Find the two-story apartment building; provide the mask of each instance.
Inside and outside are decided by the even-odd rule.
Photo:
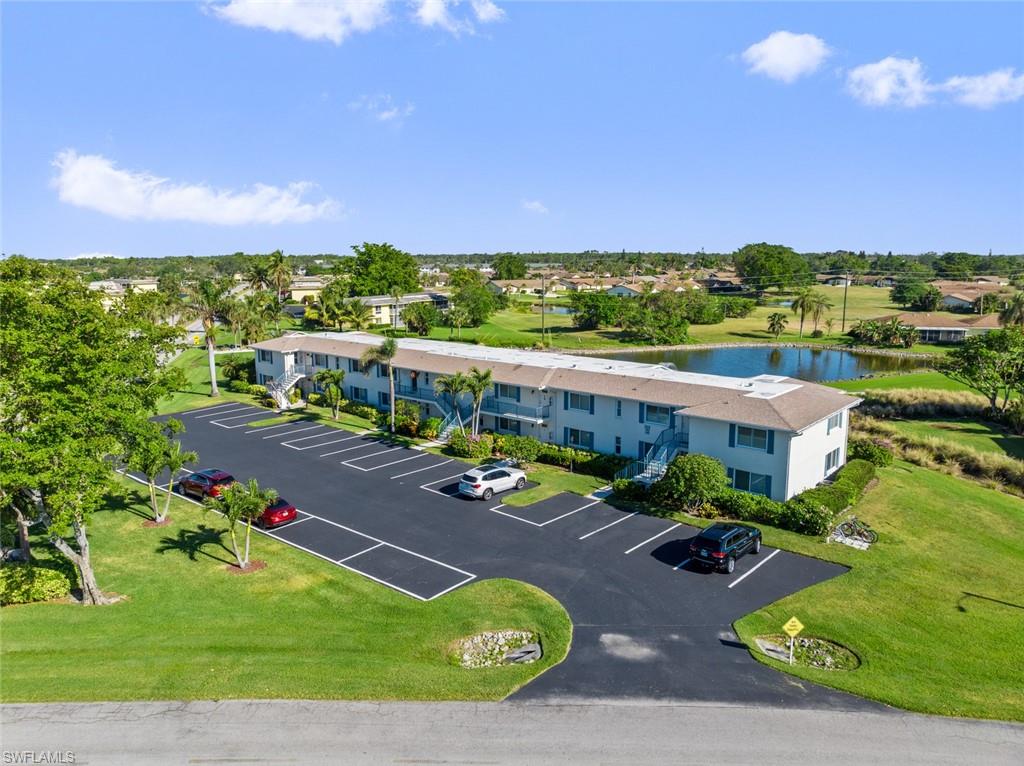
[[[398,340],[399,350],[393,362],[396,372],[396,396],[418,404],[425,416],[453,416],[452,404],[434,395],[437,377],[476,368],[492,370],[494,384],[482,403],[482,427],[496,432],[529,435],[540,440],[648,461],[666,461],[681,452],[698,452],[722,461],[737,488],[784,500],[828,478],[846,462],[849,411],[860,400],[836,390],[808,382],[768,375],[739,378],[678,371],[671,366],[411,338]],[[343,333],[293,334],[254,344],[259,383],[298,385],[307,393],[316,389],[311,375],[324,368],[345,370],[345,396],[384,409],[390,405],[386,368],[363,370],[358,360],[368,348],[381,342],[380,336],[358,332]],[[463,415],[469,411],[469,399],[460,402]]]

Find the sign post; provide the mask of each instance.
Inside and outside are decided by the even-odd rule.
[[[794,661],[794,651],[795,637],[804,629],[804,625],[794,616],[787,621],[783,627],[784,632],[789,636],[789,664],[792,665]]]

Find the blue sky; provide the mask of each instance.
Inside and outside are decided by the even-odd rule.
[[[730,251],[749,241],[781,242],[805,250],[1024,252],[1024,4],[715,4],[419,2],[255,5],[235,3],[3,3],[2,248],[38,257],[72,257],[86,252],[141,256],[235,252],[346,252],[353,243],[385,240],[414,252],[617,249]]]

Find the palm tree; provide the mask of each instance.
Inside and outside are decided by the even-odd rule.
[[[1019,291],[1009,300],[999,314],[999,319],[1002,324],[1007,327],[1013,325],[1024,326],[1024,291]]]
[[[491,369],[481,370],[473,366],[466,377],[466,391],[472,395],[473,407],[471,422],[472,433],[476,435],[479,431],[479,425],[481,414],[482,401],[485,393],[491,387],[493,380]]]
[[[353,298],[345,303],[340,315],[342,323],[347,322],[353,330],[366,330],[372,323],[372,309],[366,304],[358,298]]]
[[[164,503],[163,513],[157,518],[158,522],[163,521],[167,516],[175,482],[179,473],[187,464],[196,462],[198,458],[197,452],[183,450],[180,441],[173,440],[168,443],[163,456],[163,467],[169,471],[168,482]]]
[[[794,314],[798,314],[800,319],[799,330],[799,336],[802,340],[805,319],[807,314],[811,312],[816,300],[815,295],[815,291],[808,287],[803,287],[797,291],[791,303],[791,309]]]
[[[464,434],[465,430],[459,410],[458,403],[458,397],[468,390],[468,383],[467,376],[460,372],[449,375],[440,375],[435,380],[434,388],[436,393],[450,398],[456,416],[459,429]]]
[[[232,332],[235,338],[235,347],[241,346],[241,331],[246,319],[247,308],[245,303],[241,299],[229,297],[225,298],[225,308],[224,315],[231,327]]]
[[[818,325],[825,313],[834,306],[833,302],[828,299],[824,294],[816,292],[813,295],[813,300],[810,309],[813,321],[814,333],[818,332]]]
[[[245,279],[249,287],[254,291],[261,291],[269,288],[271,284],[266,263],[261,259],[256,258],[251,261],[245,273]]]
[[[323,389],[325,400],[331,408],[332,412],[332,416],[334,420],[338,420],[340,406],[343,396],[343,382],[345,375],[344,370],[337,369],[335,370],[325,369],[318,371],[314,377],[315,382]]]
[[[827,336],[831,336],[833,332],[835,324],[835,319],[830,317],[825,320],[824,324],[825,328],[825,332]]]
[[[240,569],[248,569],[252,522],[261,516],[266,509],[278,499],[278,493],[272,489],[261,490],[256,479],[250,479],[247,484],[235,483],[224,488],[218,497],[208,498],[207,502],[210,507],[223,514],[228,521],[232,548]],[[235,529],[239,520],[246,523],[244,554],[239,549]]]
[[[396,415],[394,370],[392,362],[398,351],[398,346],[395,338],[385,338],[379,346],[371,347],[364,352],[360,358],[360,364],[365,374],[373,366],[382,364],[386,366],[389,385],[389,403],[390,417],[389,426],[391,433],[395,433],[395,421]]]
[[[788,321],[785,315],[780,312],[774,312],[768,316],[768,330],[774,337],[776,341],[785,329]]]
[[[399,306],[402,295],[401,289],[393,288],[390,294],[393,301],[391,311],[392,332],[397,331],[399,318]]]
[[[267,264],[267,275],[276,292],[278,309],[280,311],[283,300],[283,294],[291,284],[292,272],[288,259],[281,251],[277,250],[270,254]],[[280,315],[277,319],[277,330],[280,335]]]
[[[462,327],[470,322],[470,317],[467,309],[460,306],[452,305],[448,310],[446,315],[450,328],[458,328],[458,338],[462,339]]]
[[[185,302],[185,309],[188,315],[201,321],[204,331],[207,350],[211,389],[210,397],[220,396],[217,384],[215,360],[216,338],[216,323],[223,314],[230,284],[224,280],[203,280],[188,286]]]

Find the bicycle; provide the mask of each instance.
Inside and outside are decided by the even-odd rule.
[[[838,526],[838,531],[844,536],[848,538],[857,538],[869,544],[876,543],[879,537],[877,532],[870,528],[868,524],[854,517]]]

